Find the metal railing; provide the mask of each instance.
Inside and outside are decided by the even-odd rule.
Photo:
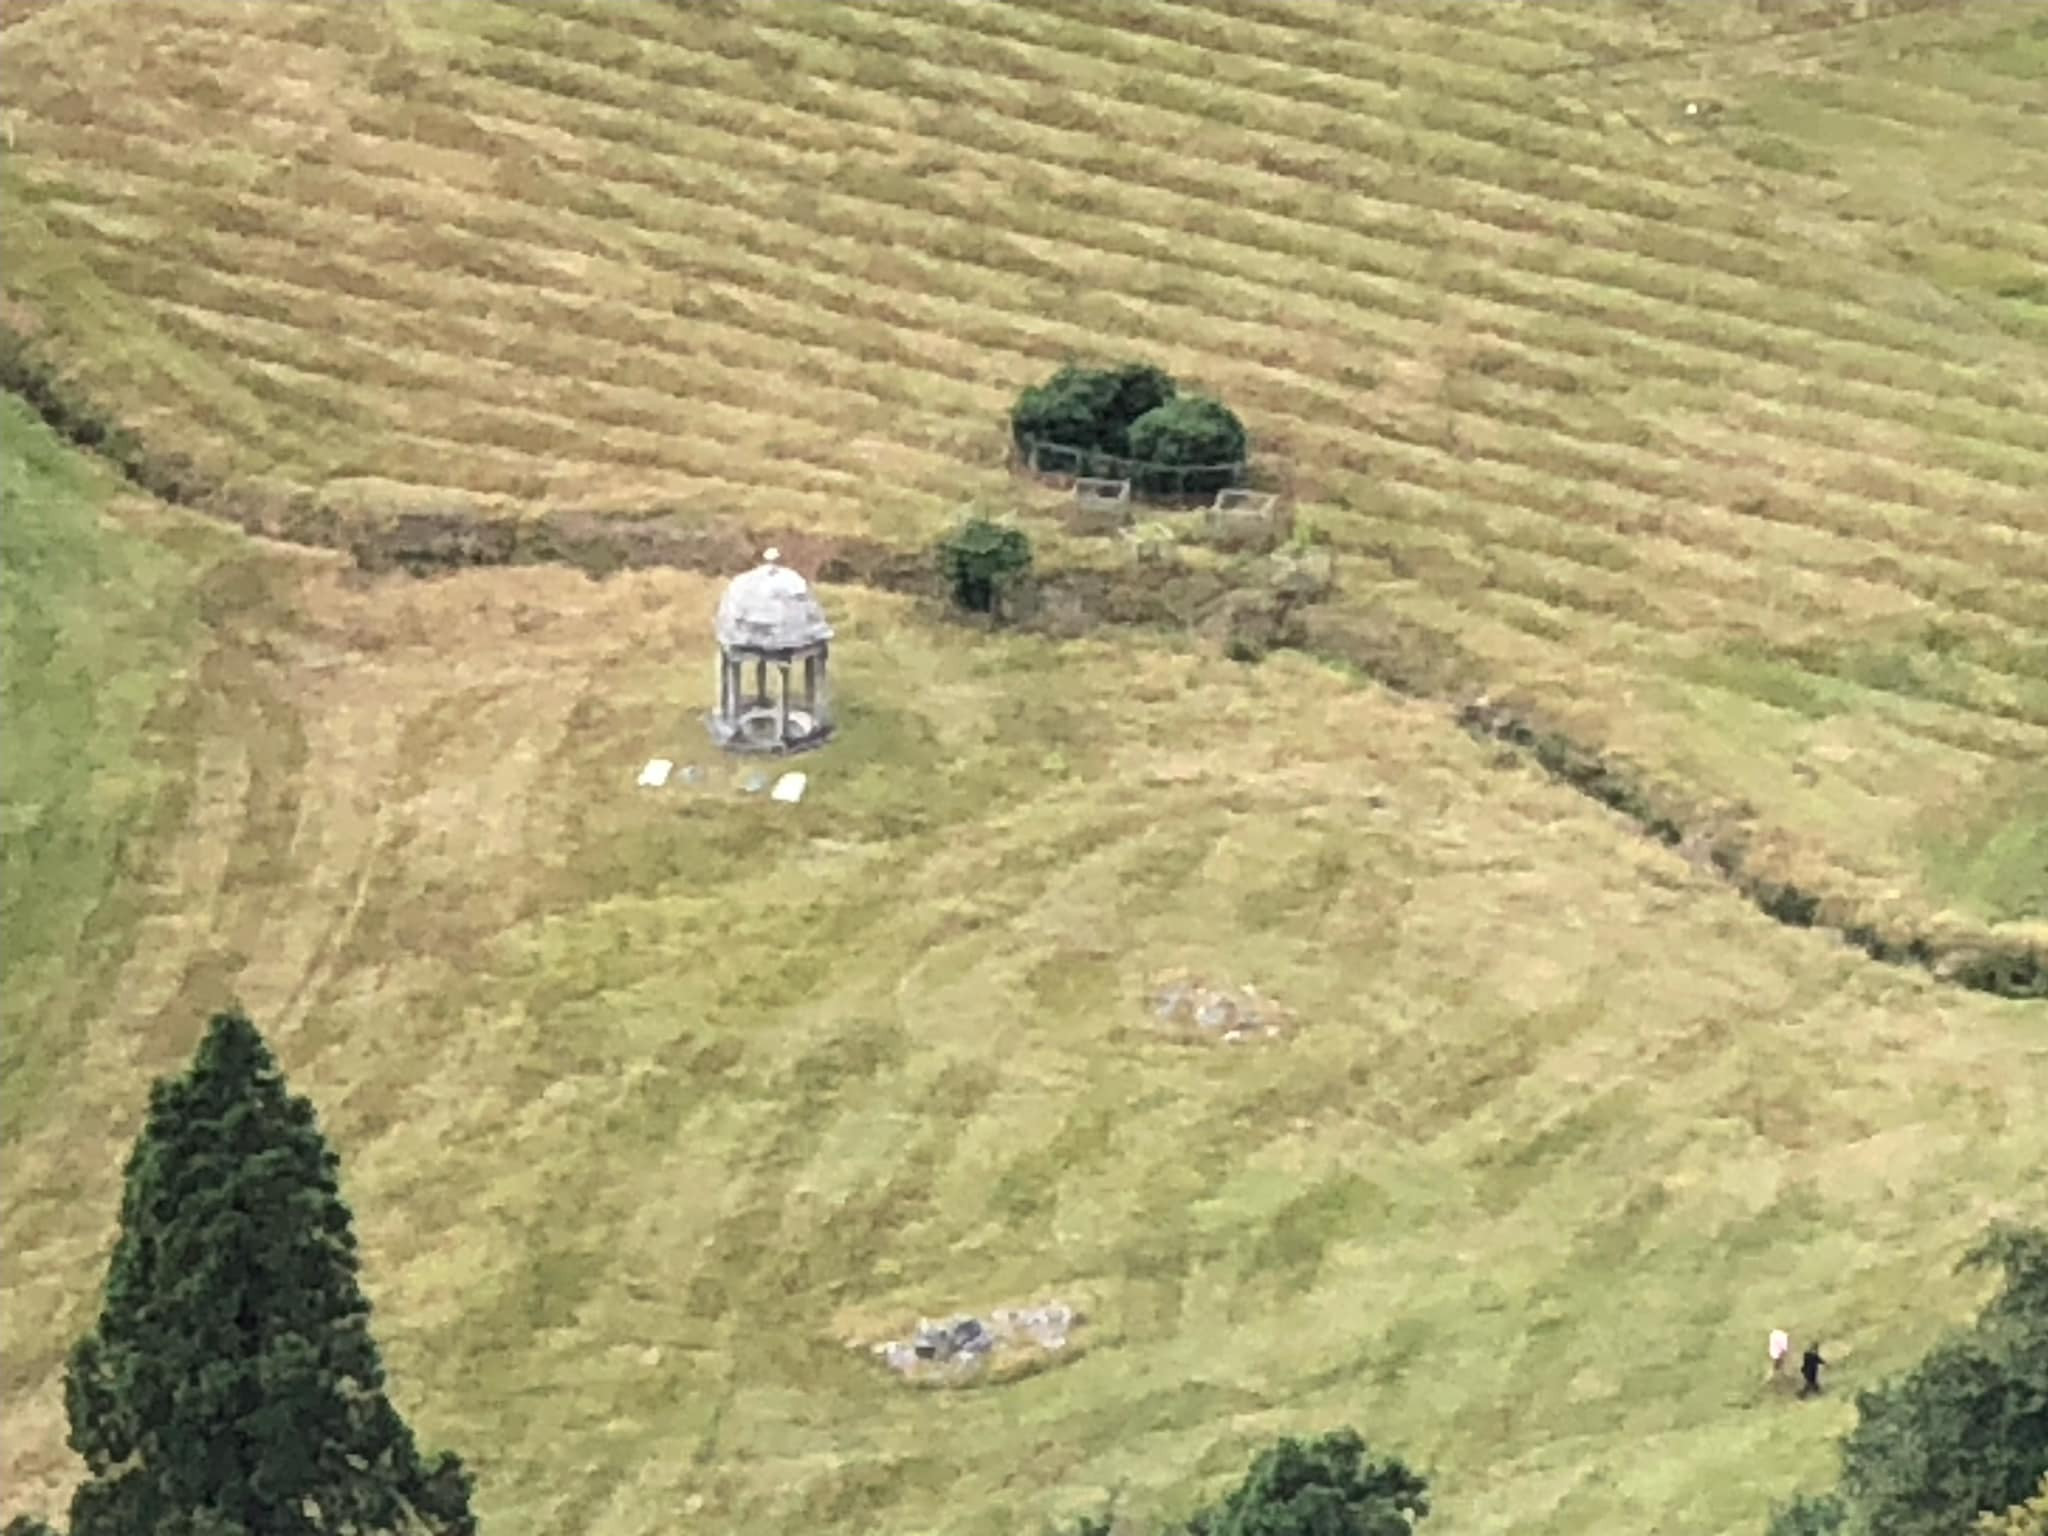
[[[1064,478],[1128,481],[1134,493],[1154,497],[1183,498],[1243,485],[1249,474],[1249,459],[1202,465],[1167,464],[1024,436],[1016,440],[1017,453],[1024,466],[1034,474]]]

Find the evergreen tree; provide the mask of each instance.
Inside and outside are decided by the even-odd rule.
[[[474,1536],[469,1477],[453,1454],[426,1462],[387,1397],[337,1167],[306,1098],[290,1095],[270,1051],[249,1019],[232,1013],[215,1016],[187,1074],[152,1087],[147,1120],[128,1163],[119,1232],[96,1328],[72,1350],[66,1384],[71,1443],[90,1473],[71,1505],[71,1536]]]

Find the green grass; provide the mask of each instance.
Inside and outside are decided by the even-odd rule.
[[[647,756],[699,757],[714,582],[673,571],[510,570],[376,581],[142,504],[5,406],[4,1137],[0,1507],[58,1510],[77,1465],[62,1443],[60,1359],[87,1323],[149,1077],[180,1065],[212,1006],[246,1003],[340,1148],[396,1394],[426,1441],[468,1454],[492,1532],[1012,1532],[1122,1495],[1142,1515],[1183,1511],[1273,1434],[1351,1423],[1431,1472],[1446,1534],[1754,1530],[1773,1501],[1825,1482],[1850,1393],[1905,1365],[1979,1297],[1951,1266],[1993,1214],[2041,1219],[2048,1053],[2034,1008],[1964,994],[1767,920],[1711,874],[1451,725],[1447,703],[1505,691],[1751,840],[1748,868],[1913,924],[2040,925],[2044,918],[2044,342],[2026,273],[2045,259],[2037,22],[1994,0],[1805,31],[1830,5],[1327,6],[890,4],[704,8],[55,0],[9,26],[4,317],[154,447],[345,510],[572,507],[922,544],[970,498],[1024,515],[1047,566],[1112,563],[1004,477],[999,416],[1018,386],[1111,340],[1238,406],[1336,551],[1341,592],[1316,618],[1354,666],[1284,654],[1247,669],[1157,634],[988,635],[877,593],[828,588],[847,723],[795,808],[740,795],[722,765],[702,790],[633,791]],[[903,1391],[853,1347],[931,1313],[1058,1295],[1091,1315],[1069,1362],[986,1392]],[[1285,1042],[1206,1048],[1158,1035],[1143,1000],[1154,977],[1187,969],[1276,995],[1301,1021]],[[1761,1392],[1762,1339],[1780,1324],[1830,1341],[1842,1393],[1801,1407]],[[1367,680],[1371,660],[1437,696],[1397,701]]]
[[[189,705],[189,669],[200,638],[199,591],[207,566],[229,547],[226,537],[160,516],[146,524],[150,538],[109,523],[106,507],[121,488],[112,474],[67,450],[15,397],[0,395],[0,431],[5,437],[4,534],[0,534],[0,639],[6,658],[0,708],[7,722],[7,748],[0,756],[0,826],[8,876],[0,900],[0,943],[9,957],[0,1110],[11,1124],[36,1123],[46,1111],[51,1075],[62,1071],[65,1031],[98,1011],[139,916],[158,826],[184,792],[189,766],[172,720]]]
[[[1984,792],[1952,810],[1931,809],[1924,818],[1922,834],[1938,887],[1949,898],[1995,921],[2040,921],[2048,917],[2048,790],[2038,774],[2019,769],[1986,786]]]
[[[35,1100],[5,1124],[11,1179],[65,1198],[10,1202],[4,1396],[9,1507],[62,1507],[61,1350],[87,1324],[147,1079],[180,1063],[209,1008],[235,995],[258,1016],[341,1152],[395,1392],[426,1441],[470,1456],[493,1531],[1012,1531],[1121,1493],[1134,1512],[1183,1510],[1271,1435],[1351,1422],[1431,1471],[1446,1533],[1742,1530],[1793,1489],[1821,1483],[1854,1386],[1905,1365],[1977,1296],[1949,1267],[1993,1213],[2038,1216],[2048,1049],[2026,1008],[1959,994],[1767,921],[1716,881],[1443,720],[1297,656],[1249,668],[1126,635],[1063,642],[958,629],[896,599],[829,589],[847,723],[795,808],[741,795],[723,766],[700,789],[632,790],[646,755],[696,756],[714,583],[679,573],[494,572],[374,583],[222,536],[169,552],[172,524],[131,501],[84,521],[103,485],[27,427],[7,435],[105,571],[153,570],[151,622],[171,626],[208,699],[158,721],[153,916],[118,898],[100,915],[115,973],[33,1027],[7,1071]],[[1089,1314],[1072,1360],[998,1388],[939,1394],[902,1389],[856,1348],[927,1314],[1052,1297]],[[1155,977],[1185,969],[1279,997],[1301,1021],[1285,1042],[1204,1047],[1158,1034],[1144,998]],[[10,644],[10,715],[50,764],[109,752],[105,731]],[[1844,1396],[1801,1408],[1759,1390],[1763,1334],[1786,1323],[1841,1352]],[[74,927],[11,930],[10,968],[38,977],[71,967]],[[97,653],[102,692],[122,693],[174,664],[136,643]],[[8,885],[40,854],[9,835]],[[101,865],[116,898],[137,878]]]

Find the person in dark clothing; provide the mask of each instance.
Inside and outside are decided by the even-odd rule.
[[[1802,1358],[1801,1366],[1802,1386],[1798,1394],[1802,1398],[1818,1394],[1822,1391],[1819,1380],[1819,1371],[1828,1362],[1820,1355],[1817,1341],[1809,1344]]]

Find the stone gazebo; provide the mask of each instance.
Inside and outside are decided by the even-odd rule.
[[[825,742],[833,728],[827,672],[828,648],[833,632],[808,583],[799,573],[779,564],[778,550],[766,550],[761,565],[733,579],[720,602],[714,626],[720,653],[717,709],[708,722],[718,744],[732,751],[771,753],[798,752]]]

